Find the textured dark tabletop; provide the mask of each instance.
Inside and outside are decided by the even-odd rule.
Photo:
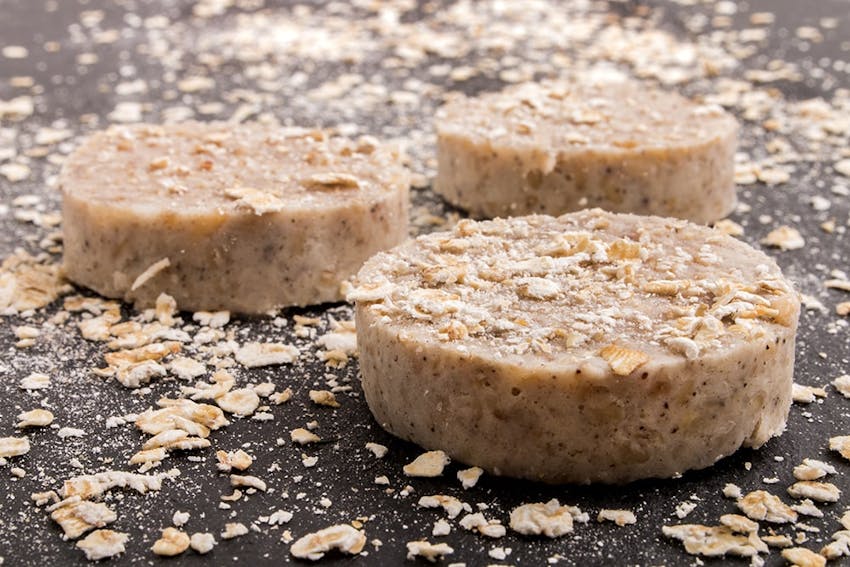
[[[791,407],[787,432],[758,451],[742,450],[709,468],[672,480],[646,481],[620,487],[548,486],[484,475],[476,487],[463,491],[454,474],[464,466],[454,462],[440,479],[408,479],[401,470],[421,449],[388,436],[372,419],[358,388],[356,359],[340,370],[324,366],[312,339],[294,336],[293,314],[319,316],[318,336],[328,329],[331,320],[352,318],[346,305],[280,313],[278,318],[235,319],[226,328],[237,342],[262,339],[297,343],[305,353],[296,365],[237,371],[240,384],[270,381],[295,391],[291,402],[270,408],[273,420],[242,419],[213,434],[212,449],[172,455],[157,472],[178,468],[181,476],[164,481],[160,492],[112,491],[105,499],[119,514],[110,528],[130,534],[126,552],[115,563],[269,565],[292,561],[281,534],[288,529],[295,538],[328,525],[366,519],[367,554],[352,558],[331,554],[323,564],[403,565],[408,540],[446,541],[455,551],[442,563],[533,565],[694,565],[699,561],[661,533],[661,525],[685,523],[717,524],[719,515],[737,511],[733,501],[721,496],[724,485],[734,483],[745,491],[765,489],[792,503],[785,490],[793,481],[792,469],[806,457],[825,460],[839,469],[829,480],[844,492],[838,503],[821,505],[824,517],[800,519],[809,526],[761,525],[804,540],[800,545],[816,550],[828,543],[850,501],[850,464],[827,447],[830,436],[850,434],[850,401],[828,384],[850,370],[849,320],[835,312],[850,294],[823,284],[850,273],[850,246],[847,239],[850,161],[844,176],[832,166],[850,157],[850,5],[847,1],[651,2],[484,1],[476,3],[450,2],[377,2],[290,3],[266,1],[0,0],[0,257],[20,246],[34,253],[56,228],[50,213],[60,210],[54,176],[79,136],[117,120],[276,119],[286,124],[336,126],[342,131],[408,140],[413,169],[427,182],[434,168],[429,117],[447,91],[482,92],[525,78],[538,78],[600,63],[723,105],[742,119],[739,196],[743,205],[731,218],[745,229],[741,238],[755,245],[780,224],[798,229],[806,246],[791,251],[765,247],[807,298],[798,336],[795,381],[827,388],[827,398]],[[55,427],[27,431],[33,450],[0,468],[0,553],[5,565],[85,565],[83,554],[30,498],[30,493],[60,488],[64,478],[111,469],[132,470],[125,462],[139,447],[142,436],[131,424],[107,428],[107,418],[139,412],[180,388],[173,378],[134,392],[90,372],[101,364],[104,346],[79,338],[76,313],[62,325],[47,322],[62,306],[62,299],[26,318],[11,314],[0,321],[0,437],[14,436],[17,414],[43,405],[55,414]],[[591,520],[561,539],[529,538],[512,533],[494,540],[463,530],[454,519],[449,536],[432,537],[432,526],[443,513],[416,505],[421,495],[452,494],[505,524],[514,506],[556,498],[589,513]],[[214,450],[242,447],[255,457],[251,470],[274,490],[247,495],[222,510],[219,497],[231,493],[227,475],[216,471]],[[190,512],[186,532],[212,532],[219,543],[208,556],[189,551],[173,560],[156,557],[149,549],[176,511]],[[415,231],[425,230],[432,218],[454,215],[425,187],[414,190]],[[351,386],[338,410],[312,405],[306,393],[329,382]],[[288,431],[316,420],[324,444],[293,447]],[[624,527],[595,521],[600,508],[631,509],[638,522]],[[13,328],[26,324],[42,330],[33,347],[16,348]],[[50,388],[29,392],[17,386],[30,372],[44,372],[53,379]],[[225,542],[218,537],[227,522],[242,522],[250,533]],[[262,519],[278,509],[293,513],[290,523],[272,527]],[[363,447],[369,441],[387,445],[389,454],[379,460]],[[707,564],[748,564],[748,559],[700,559]],[[764,557],[768,565],[786,564],[776,549]],[[59,437],[61,427],[82,429],[84,436]],[[684,520],[674,513],[685,501],[695,505]],[[319,457],[315,467],[305,469],[301,453]],[[384,474],[390,487],[373,483]]]

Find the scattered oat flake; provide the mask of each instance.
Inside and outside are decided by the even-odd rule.
[[[727,526],[717,526],[713,527],[696,524],[683,524],[672,526],[662,526],[662,533],[667,537],[682,541],[687,552],[693,555],[700,555],[712,557],[723,556],[727,554],[745,557],[751,557],[757,555],[757,550],[750,544],[748,536],[736,534]]]
[[[241,449],[231,452],[219,450],[215,453],[218,461],[218,469],[224,471],[229,471],[232,469],[243,471],[250,467],[253,462],[253,458]]]
[[[175,556],[183,553],[189,548],[190,542],[190,536],[184,532],[173,527],[169,527],[162,530],[161,537],[155,542],[151,548],[154,554],[162,556]]]
[[[837,502],[840,496],[841,492],[836,486],[830,483],[811,481],[799,481],[791,485],[787,490],[788,494],[794,498],[808,498],[820,502]]]
[[[478,482],[483,473],[483,469],[479,467],[471,467],[471,468],[459,470],[457,473],[457,478],[461,483],[463,488],[466,489],[473,488]]]
[[[831,450],[839,452],[845,459],[850,460],[850,436],[837,436],[829,439],[829,447]]]
[[[760,242],[768,246],[779,248],[784,251],[789,250],[795,250],[805,247],[805,241],[797,229],[784,225],[768,233]]]
[[[403,467],[403,471],[406,476],[415,477],[436,477],[442,475],[445,466],[450,463],[449,457],[441,450],[429,451],[420,455],[413,461]]]
[[[627,525],[634,524],[637,520],[633,512],[628,510],[616,509],[601,509],[596,520],[599,522],[606,521],[610,521],[621,527]]]
[[[442,508],[450,519],[457,517],[463,510],[471,511],[471,507],[453,496],[439,494],[435,495],[424,496],[419,499],[418,505],[425,508]]]
[[[71,502],[52,511],[50,516],[62,529],[67,539],[76,539],[89,530],[103,527],[117,519],[117,514],[105,504],[84,500],[76,502]]]
[[[2,175],[10,182],[18,182],[27,179],[31,173],[30,167],[24,164],[16,163],[7,163],[0,166],[0,175]]]
[[[4,437],[0,439],[0,458],[13,457],[23,455],[29,452],[30,448],[30,444],[28,438],[24,437]]]
[[[792,523],[797,521],[797,513],[776,496],[762,490],[759,490],[748,493],[737,501],[737,506],[751,519],[757,521],[763,520],[774,523]]]
[[[846,398],[850,398],[850,375],[845,374],[838,377],[832,381],[832,385]]]
[[[177,86],[180,91],[187,93],[192,93],[213,88],[215,84],[214,80],[208,77],[200,76],[189,76],[178,81]]]
[[[231,486],[236,487],[247,487],[254,488],[263,492],[267,490],[266,483],[257,477],[249,475],[241,475],[231,474],[230,477]]]
[[[724,485],[723,491],[723,495],[728,498],[738,499],[742,497],[742,492],[740,487],[732,483],[728,483]]]
[[[376,458],[382,458],[387,455],[388,449],[386,446],[376,443],[372,442],[368,442],[365,444],[365,448],[373,453]]]
[[[196,552],[200,554],[205,554],[211,551],[217,543],[213,535],[210,533],[197,532],[199,533],[193,533],[190,538],[190,547]]]
[[[836,474],[837,472],[834,466],[822,461],[813,459],[805,458],[802,464],[796,466],[793,470],[793,474],[796,479],[807,481],[816,480],[830,474]]]
[[[756,173],[758,180],[770,186],[786,183],[790,180],[790,175],[787,171],[773,168],[767,169],[757,169]]]
[[[290,548],[290,553],[297,558],[315,561],[321,559],[328,551],[336,549],[345,554],[356,555],[361,552],[366,542],[366,536],[364,532],[346,524],[340,524],[331,526],[304,536],[295,541]]]
[[[427,541],[414,541],[405,543],[408,551],[407,556],[407,560],[413,560],[419,557],[423,558],[433,563],[445,556],[453,553],[454,549],[445,543],[432,544]]]
[[[814,402],[818,397],[823,398],[827,397],[827,393],[823,388],[801,385],[794,382],[792,393],[792,400],[797,403],[802,403],[806,404]]]
[[[850,280],[845,279],[841,278],[842,279],[831,279],[824,281],[824,286],[828,288],[834,289],[838,289],[844,291],[850,292]]]
[[[245,525],[239,522],[233,522],[231,523],[226,523],[224,531],[220,535],[221,538],[226,540],[235,538],[247,534],[249,530]]]
[[[561,506],[557,499],[553,499],[545,503],[534,503],[522,505],[511,511],[509,525],[512,530],[524,535],[544,535],[551,538],[559,537],[573,531],[573,516],[569,506]]]
[[[675,514],[679,519],[683,519],[689,515],[697,506],[696,502],[688,501],[683,501],[678,504],[675,510]]]
[[[312,402],[318,405],[327,406],[336,408],[341,406],[336,399],[334,393],[328,390],[309,390],[309,397]]]
[[[50,411],[42,409],[34,409],[32,410],[20,413],[17,417],[20,421],[16,425],[17,428],[33,427],[42,427],[50,425],[53,422],[54,416]]]
[[[470,531],[475,531],[487,537],[498,538],[505,536],[506,530],[499,520],[495,519],[486,519],[482,513],[476,513],[472,514],[468,514],[459,521],[460,526]]]
[[[824,567],[826,564],[826,558],[806,548],[798,547],[783,549],[781,553],[782,557],[792,564],[798,567]]]
[[[834,164],[835,171],[844,176],[850,177],[850,159],[842,159]]]
[[[99,529],[91,533],[85,538],[77,542],[76,546],[84,552],[88,560],[95,561],[115,556],[125,551],[125,544],[129,538],[128,534],[105,529]]]
[[[303,428],[295,428],[290,433],[290,438],[292,441],[301,445],[312,443],[320,442],[321,438],[313,432]]]
[[[258,407],[260,403],[260,399],[256,392],[252,389],[246,388],[239,389],[230,391],[215,399],[216,404],[224,411],[239,416],[244,416],[251,415]]]
[[[181,527],[187,523],[190,518],[190,513],[183,511],[175,511],[172,517],[172,523],[177,527]]]
[[[814,517],[823,517],[823,513],[815,504],[811,499],[807,498],[796,504],[791,507],[799,514]]]
[[[281,343],[264,343],[255,342],[251,343],[247,343],[237,350],[235,358],[238,362],[244,366],[250,368],[282,364],[288,364],[294,362],[297,358],[299,354],[298,348],[294,346]]]

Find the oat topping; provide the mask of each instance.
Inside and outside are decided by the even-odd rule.
[[[782,282],[776,267],[752,257],[749,269],[726,270],[721,267],[742,262],[743,245],[719,233],[668,219],[655,227],[639,226],[632,217],[608,217],[598,209],[555,218],[541,216],[479,222],[462,219],[451,232],[431,234],[370,260],[347,298],[365,305],[379,317],[390,317],[449,344],[462,338],[469,351],[498,349],[505,357],[530,353],[551,360],[566,352],[578,359],[599,356],[619,375],[629,375],[657,356],[674,355],[695,358],[706,348],[723,348],[738,336],[756,336],[774,325],[788,325],[798,299],[795,292]],[[677,231],[677,246],[665,244],[665,235]],[[680,274],[682,279],[670,280],[670,273]],[[637,348],[648,340],[652,346]]]
[[[294,557],[314,561],[320,559],[328,552],[332,550],[338,550],[343,553],[357,555],[362,551],[366,541],[365,533],[345,524],[340,524],[325,528],[316,532],[307,534],[294,542],[290,548],[290,552]]]

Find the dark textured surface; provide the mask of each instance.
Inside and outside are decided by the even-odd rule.
[[[256,461],[250,470],[276,490],[234,502],[232,510],[218,510],[218,496],[231,492],[227,477],[216,472],[213,450],[200,451],[201,463],[176,454],[162,468],[179,467],[183,475],[149,496],[114,492],[106,499],[117,508],[119,519],[111,528],[131,534],[122,563],[225,564],[275,564],[289,560],[288,546],[279,540],[284,527],[295,535],[367,515],[366,535],[384,542],[378,550],[367,543],[368,557],[326,558],[325,563],[391,565],[404,563],[405,542],[422,538],[449,543],[456,551],[444,563],[540,565],[559,553],[565,565],[689,565],[695,561],[678,544],[661,536],[661,525],[683,522],[673,514],[677,504],[690,499],[698,505],[684,522],[716,524],[719,514],[735,512],[734,503],[720,496],[724,483],[733,482],[746,491],[763,488],[780,495],[793,480],[791,469],[805,457],[827,460],[840,470],[830,481],[850,494],[850,466],[825,447],[830,436],[850,433],[850,403],[832,389],[826,402],[792,407],[786,434],[757,451],[743,450],[712,467],[675,480],[638,482],[624,487],[554,487],[484,476],[475,489],[463,491],[453,476],[460,466],[452,464],[442,479],[405,479],[400,468],[420,452],[417,447],[392,439],[373,422],[356,384],[356,362],[343,370],[330,370],[314,359],[300,365],[241,372],[239,383],[271,381],[296,391],[292,403],[273,407],[274,421],[235,420],[232,426],[213,435],[213,448],[235,449],[245,443]],[[141,411],[162,395],[175,393],[175,381],[162,381],[140,395],[91,375],[89,369],[100,361],[101,346],[79,340],[73,324],[43,332],[36,346],[22,352],[15,348],[12,328],[23,321],[7,316],[0,326],[0,436],[14,435],[15,415],[38,406],[42,397],[60,425],[84,428],[86,437],[61,440],[52,428],[29,433],[33,451],[0,470],[0,486],[6,494],[0,507],[0,554],[8,565],[64,565],[84,563],[81,553],[64,540],[46,513],[30,504],[29,493],[59,487],[63,479],[82,473],[68,463],[75,456],[89,473],[110,468],[128,470],[124,463],[139,447],[141,436],[132,426],[104,429],[105,417]],[[163,105],[162,67],[136,50],[145,37],[125,14],[167,15],[172,22],[190,19],[191,7],[187,2],[54,2],[56,10],[47,14],[43,0],[0,0],[0,44],[29,46],[29,58],[18,60],[0,58],[0,101],[25,93],[8,85],[11,77],[28,74],[44,87],[34,114],[22,123],[2,123],[19,131],[15,144],[25,149],[37,128],[65,118],[76,133],[80,115],[96,114],[103,125],[117,98],[108,88],[132,67],[135,76],[147,80],[151,90],[133,99],[152,103],[144,118],[160,120],[162,107],[175,105],[173,98]],[[817,225],[830,216],[843,225],[848,219],[848,197],[829,194],[837,178],[827,165],[803,162],[780,189],[753,184],[739,193],[753,211],[731,217],[747,227],[745,239],[754,244],[776,224],[794,223],[808,240],[804,250],[771,253],[804,293],[818,295],[831,312],[806,311],[802,316],[797,351],[796,382],[821,386],[850,370],[847,327],[835,325],[834,303],[849,299],[839,291],[822,292],[820,282],[831,269],[850,269],[850,248],[844,235],[822,233]],[[748,11],[771,10],[778,16],[770,40],[734,74],[765,67],[770,59],[781,58],[799,63],[805,81],[773,83],[789,100],[829,95],[850,85],[847,73],[832,70],[820,77],[811,74],[821,56],[847,60],[850,3],[835,0],[810,2],[751,1]],[[510,510],[518,504],[556,498],[590,513],[592,522],[557,540],[507,536],[497,541],[470,534],[455,524],[448,537],[432,538],[430,529],[442,513],[416,507],[420,495],[451,494],[473,504],[487,504],[484,514],[507,523]],[[186,531],[212,531],[220,544],[204,558],[190,552],[170,561],[153,556],[149,548],[178,509],[192,513]],[[31,179],[13,184],[0,177],[0,204],[29,192],[44,196],[45,211],[58,210],[58,194],[44,182],[56,169],[33,158]],[[105,12],[102,28],[126,26],[117,42],[101,45],[74,38],[80,11],[98,8]],[[229,542],[217,536],[227,521],[250,522],[277,509],[293,511],[294,519],[282,528],[260,530]],[[4,256],[20,245],[32,249],[45,232],[15,220],[10,212],[0,216],[0,252]],[[355,385],[354,393],[341,396],[342,408],[333,411],[311,405],[306,390],[321,387],[328,372]],[[232,323],[238,342],[254,337],[287,342],[293,339],[291,321],[281,329],[265,319]],[[303,468],[300,448],[291,446],[288,431],[318,419],[318,432],[328,443],[303,450],[320,458],[316,468]],[[685,8],[648,3],[663,28],[686,37],[685,17],[699,11],[711,14],[711,5]],[[839,25],[808,51],[801,50],[792,30],[826,16],[839,16]],[[825,518],[805,520],[820,529],[805,545],[816,550],[828,541],[849,499],[823,506]],[[34,396],[18,389],[18,380],[33,370],[52,375],[53,387]],[[624,527],[594,521],[601,508],[633,509],[638,524]],[[374,128],[404,136],[410,118],[389,112],[376,112]],[[312,119],[285,105],[265,108],[283,120],[301,124]],[[307,65],[311,82],[340,72],[340,64]],[[223,83],[241,84],[238,64],[228,63],[217,71]],[[462,85],[469,92],[500,87],[496,80],[478,77]],[[371,440],[391,448],[385,460],[375,460],[362,446]],[[758,138],[745,124],[743,138],[753,157],[763,153]],[[833,200],[829,212],[815,212],[808,203],[816,193]],[[330,315],[349,318],[347,306],[303,312],[323,315],[323,329]],[[612,13],[641,13],[643,2],[613,3]],[[497,546],[513,549],[503,562],[487,557],[487,551]],[[79,53],[97,53],[98,63],[82,67],[75,62]],[[396,493],[389,495],[372,478],[387,474]],[[24,479],[14,479],[7,469],[16,465],[28,471]],[[63,48],[52,54],[41,48],[48,41],[59,41]],[[417,203],[438,203],[428,192],[417,192]],[[37,326],[56,309],[48,309],[27,323]],[[771,566],[785,563],[776,550],[766,560]],[[745,12],[734,16],[735,27],[747,27]],[[326,125],[346,121],[346,116],[328,115]],[[397,492],[408,483],[416,490],[405,498]],[[333,504],[326,510],[318,502],[325,495]],[[778,477],[777,484],[765,485],[762,478]],[[761,223],[755,219],[766,214],[775,222]],[[701,92],[698,84],[686,87],[685,92]],[[709,564],[746,560],[704,560]]]

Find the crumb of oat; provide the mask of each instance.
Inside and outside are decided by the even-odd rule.
[[[598,522],[609,521],[613,522],[617,525],[622,527],[623,526],[636,523],[637,521],[635,514],[631,510],[613,509],[602,509],[599,513],[597,519]]]
[[[479,467],[471,467],[471,468],[459,470],[457,473],[457,478],[461,483],[463,488],[466,489],[473,488],[478,482],[483,473],[483,469]]]
[[[791,548],[783,549],[781,553],[782,557],[792,564],[798,567],[824,567],[826,564],[826,558],[823,556],[803,547],[793,547]]]
[[[240,522],[230,522],[225,524],[225,529],[220,535],[221,539],[225,539],[226,540],[235,538],[244,535],[248,533],[248,529],[245,525]]]
[[[155,542],[151,548],[154,554],[162,556],[174,556],[184,553],[189,547],[190,543],[190,539],[189,535],[173,527],[169,527],[162,530],[161,537]]]
[[[309,390],[309,397],[312,402],[318,405],[331,407],[335,408],[340,407],[340,403],[337,400],[333,392],[326,390]]]
[[[377,458],[383,458],[388,453],[388,448],[384,445],[372,442],[367,442],[364,447],[371,452]]]
[[[290,553],[297,558],[315,561],[322,558],[329,551],[335,549],[347,554],[356,555],[361,552],[366,542],[366,536],[364,532],[346,524],[337,524],[303,536],[294,542],[290,548]]]
[[[84,552],[88,560],[95,561],[115,556],[125,551],[125,544],[129,538],[128,534],[105,529],[99,529],[92,532],[85,538],[77,542],[76,546]]]
[[[413,541],[405,543],[408,551],[407,556],[407,560],[413,560],[419,557],[433,563],[454,552],[454,549],[445,543],[439,543],[433,544],[427,541]]]
[[[438,450],[425,452],[403,467],[403,471],[406,476],[415,477],[436,477],[442,475],[445,466],[450,463],[450,458],[442,451]]]
[[[205,554],[211,551],[216,544],[217,543],[214,537],[211,533],[198,532],[192,534],[190,538],[190,547],[199,554]]]

